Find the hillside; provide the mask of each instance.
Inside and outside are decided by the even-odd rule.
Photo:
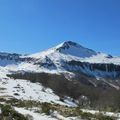
[[[81,112],[82,108],[87,109],[92,109],[97,110],[108,111],[119,112],[120,104],[119,100],[120,96],[120,57],[115,57],[111,55],[95,51],[82,46],[77,43],[71,41],[67,41],[61,44],[49,49],[45,51],[25,56],[14,53],[0,53],[0,103],[5,104],[12,106],[15,110],[21,114],[24,112],[31,115],[35,120],[40,120],[39,117],[42,119],[61,119],[65,120],[76,119],[84,120],[84,117],[79,118],[77,117],[83,116],[84,113]],[[95,116],[90,114],[90,119],[95,118],[98,120],[102,120]],[[64,115],[63,110],[70,111]],[[105,119],[107,120],[114,119],[109,117]],[[51,116],[49,115],[53,115],[52,118],[47,118]],[[39,109],[43,107],[43,111]],[[35,111],[39,112],[36,115]],[[72,111],[71,115],[68,113]],[[3,106],[1,104],[1,110]],[[44,112],[47,115],[43,115]],[[12,112],[11,108],[9,108]],[[104,115],[101,117],[105,117]],[[24,119],[28,119],[28,117]],[[12,99],[14,102],[13,104]]]

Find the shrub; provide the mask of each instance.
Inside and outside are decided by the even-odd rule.
[[[50,112],[51,108],[49,103],[45,103],[41,105],[42,112],[46,114],[46,115],[50,115]]]
[[[25,116],[17,112],[9,105],[0,105],[1,111],[2,111],[1,116],[2,116],[2,120],[4,120],[4,117],[9,117],[7,118],[11,117],[12,119],[19,120],[29,120],[25,117],[23,117]],[[7,120],[7,119],[6,118],[6,120]],[[9,120],[9,119],[8,118],[8,120]]]

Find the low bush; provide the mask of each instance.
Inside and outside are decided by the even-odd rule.
[[[0,120],[28,120],[25,116],[21,114],[16,111],[9,105],[1,105],[3,104],[0,105],[1,111],[1,116],[0,114],[1,118]]]

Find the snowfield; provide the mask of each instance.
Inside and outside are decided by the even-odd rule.
[[[62,105],[72,106],[74,107],[77,105],[69,101],[64,102],[66,103],[61,102],[59,96],[55,95],[52,90],[48,88],[44,88],[40,83],[33,83],[27,80],[22,80],[18,79],[20,80],[8,79],[1,79],[0,82],[0,88],[4,89],[0,91],[0,96],[5,96],[14,97],[18,99],[25,100],[31,100],[43,102],[54,103]]]
[[[0,97],[3,97],[7,99],[10,98],[14,98],[22,100],[31,100],[35,101],[44,102],[55,104],[63,105],[71,107],[76,107],[77,105],[71,101],[67,100],[64,101],[66,102],[61,102],[59,96],[56,95],[51,89],[43,87],[40,83],[33,83],[27,80],[17,79],[18,80],[11,79],[6,76],[9,72],[6,68],[1,67],[0,72]],[[73,120],[76,118],[65,118],[57,113],[54,112],[51,116],[48,116],[44,114],[37,113],[31,110],[27,110],[23,108],[20,108],[14,107],[16,111],[17,111],[22,114],[26,116],[27,115],[28,115],[32,116],[33,120],[59,120],[57,119],[66,120]],[[1,102],[1,104],[6,104],[3,102]],[[1,109],[0,111],[1,113]]]

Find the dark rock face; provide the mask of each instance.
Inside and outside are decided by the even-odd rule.
[[[8,53],[0,53],[0,59],[3,60],[5,59],[10,60],[18,60],[20,58],[20,54],[12,53],[14,54]]]
[[[20,54],[12,53],[6,53],[0,52],[0,58],[1,62],[0,60],[1,64],[0,64],[2,66],[5,66],[11,64],[16,64],[22,62],[27,62],[32,63],[30,62],[35,62],[37,59],[29,57],[21,57],[21,55]],[[3,62],[5,64],[3,65],[2,64]]]
[[[64,42],[64,43],[60,48],[56,49],[57,51],[61,52],[62,48],[63,49],[66,50],[64,49],[69,49],[71,45],[72,46],[77,47],[79,45],[77,43],[70,41],[66,41],[68,42]]]
[[[70,69],[70,67],[68,67],[66,68],[70,71],[74,71],[79,72],[80,71],[85,73],[89,75],[93,75],[91,73],[93,72],[94,74],[95,71],[99,71],[104,73],[108,73],[110,75],[107,76],[106,74],[106,77],[111,77],[115,78],[120,76],[120,65],[111,64],[101,63],[91,63],[76,61],[70,61],[66,63],[68,65],[72,67],[73,68],[75,67],[76,69]],[[92,72],[90,73],[87,71],[86,72],[86,69],[90,71]],[[104,75],[103,77],[105,77]]]
[[[48,57],[46,56],[44,59],[44,61],[36,60],[37,61],[33,64],[38,65],[41,67],[47,68],[50,69],[56,69],[56,67],[52,60]]]

